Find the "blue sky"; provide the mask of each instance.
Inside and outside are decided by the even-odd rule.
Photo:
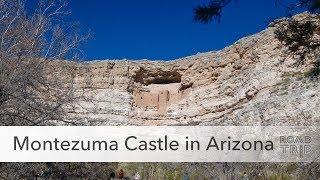
[[[89,27],[93,30],[95,34],[94,38],[85,45],[84,50],[86,55],[85,60],[110,59],[133,59],[170,60],[195,54],[199,52],[205,52],[213,50],[218,50],[231,44],[241,38],[260,31],[266,28],[268,23],[273,19],[285,16],[286,12],[284,8],[276,5],[274,0],[242,0],[234,1],[223,10],[223,15],[220,23],[214,22],[208,25],[201,24],[193,22],[193,8],[199,4],[207,3],[207,0],[103,0],[77,0],[70,3],[73,14],[73,18],[81,22],[84,27]]]

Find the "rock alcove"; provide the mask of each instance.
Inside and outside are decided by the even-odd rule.
[[[182,76],[179,72],[173,71],[164,71],[158,70],[154,71],[150,71],[141,68],[136,74],[134,78],[134,82],[142,85],[139,91],[133,91],[134,101],[135,107],[140,109],[142,113],[146,113],[149,115],[153,114],[156,115],[165,115],[171,113],[172,115],[172,111],[167,111],[170,106],[175,104],[182,100],[191,90],[192,85],[186,86],[181,84],[181,80]]]

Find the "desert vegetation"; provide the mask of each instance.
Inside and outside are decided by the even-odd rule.
[[[82,52],[79,48],[81,44],[89,39],[90,35],[82,31],[76,22],[68,22],[66,17],[70,14],[67,3],[62,1],[39,1],[37,8],[29,8],[25,0],[1,0],[0,3],[0,120],[0,125],[52,125],[51,121],[64,121],[64,111],[62,107],[73,100],[72,75],[72,70],[65,65],[53,62],[62,59],[68,59],[73,60],[78,59]],[[58,67],[60,70],[60,76],[55,71]]]
[[[67,17],[72,13],[68,8],[68,2],[57,0],[41,0],[35,8],[30,8],[25,0],[0,0],[0,126],[19,126],[24,125],[28,126],[55,125],[61,122],[65,125],[80,125],[75,121],[67,121],[66,116],[66,106],[73,104],[74,100],[79,98],[73,86],[75,73],[73,67],[61,62],[61,60],[79,60],[83,54],[81,45],[91,38],[91,33],[82,29],[80,24],[76,22],[69,22]],[[0,179],[90,179],[107,179],[112,172],[116,172],[122,168],[128,178],[133,177],[137,171],[141,174],[142,179],[163,179],[174,180],[182,179],[186,173],[190,179],[237,179],[243,177],[245,173],[252,179],[315,179],[320,177],[320,168],[319,163],[0,163]],[[314,59],[314,68],[309,75],[316,78],[320,73],[320,62],[315,51],[320,45],[315,37],[318,32],[317,26],[312,21],[298,22],[292,19],[286,24],[279,26],[275,33],[276,38],[287,47],[287,52],[293,56],[297,56],[297,64],[304,63],[306,59]],[[200,6],[195,9],[195,20],[204,23],[208,23],[213,19],[220,20],[222,9],[229,4],[232,0],[222,0],[220,1],[213,1],[207,6]],[[162,77],[146,83],[155,82],[159,84],[181,82],[181,74],[173,74],[167,83]],[[307,1],[298,1],[297,7],[304,7],[313,10],[317,10],[319,1]],[[182,90],[193,86],[191,85],[182,86]],[[88,84],[93,83],[88,80]]]

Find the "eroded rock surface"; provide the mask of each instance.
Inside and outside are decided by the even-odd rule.
[[[274,32],[277,26],[287,20],[284,18],[271,23],[267,29],[254,35],[241,39],[232,45],[221,50],[204,53],[171,61],[150,61],[146,60],[136,61],[121,60],[117,61],[106,60],[81,63],[69,62],[76,72],[74,82],[79,98],[72,108],[69,108],[69,119],[76,119],[84,124],[91,125],[319,125],[320,115],[320,81],[312,80],[307,76],[312,67],[313,59],[306,60],[305,64],[297,67],[295,57],[285,53],[286,47],[275,38]],[[307,17],[311,18],[319,24],[319,16],[304,13],[293,17],[302,21]]]

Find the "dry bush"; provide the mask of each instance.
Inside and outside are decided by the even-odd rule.
[[[72,70],[64,63],[55,61],[61,59],[75,59],[83,53],[78,47],[88,39],[90,35],[83,35],[77,23],[65,21],[70,12],[67,8],[68,4],[64,1],[48,0],[42,0],[35,9],[26,9],[26,1],[20,0],[0,0],[0,120],[0,125],[49,125],[53,122],[61,121],[65,123],[72,123],[65,120],[65,113],[62,107],[72,102],[73,98],[72,77],[73,77]],[[60,75],[55,72],[58,68]]]

